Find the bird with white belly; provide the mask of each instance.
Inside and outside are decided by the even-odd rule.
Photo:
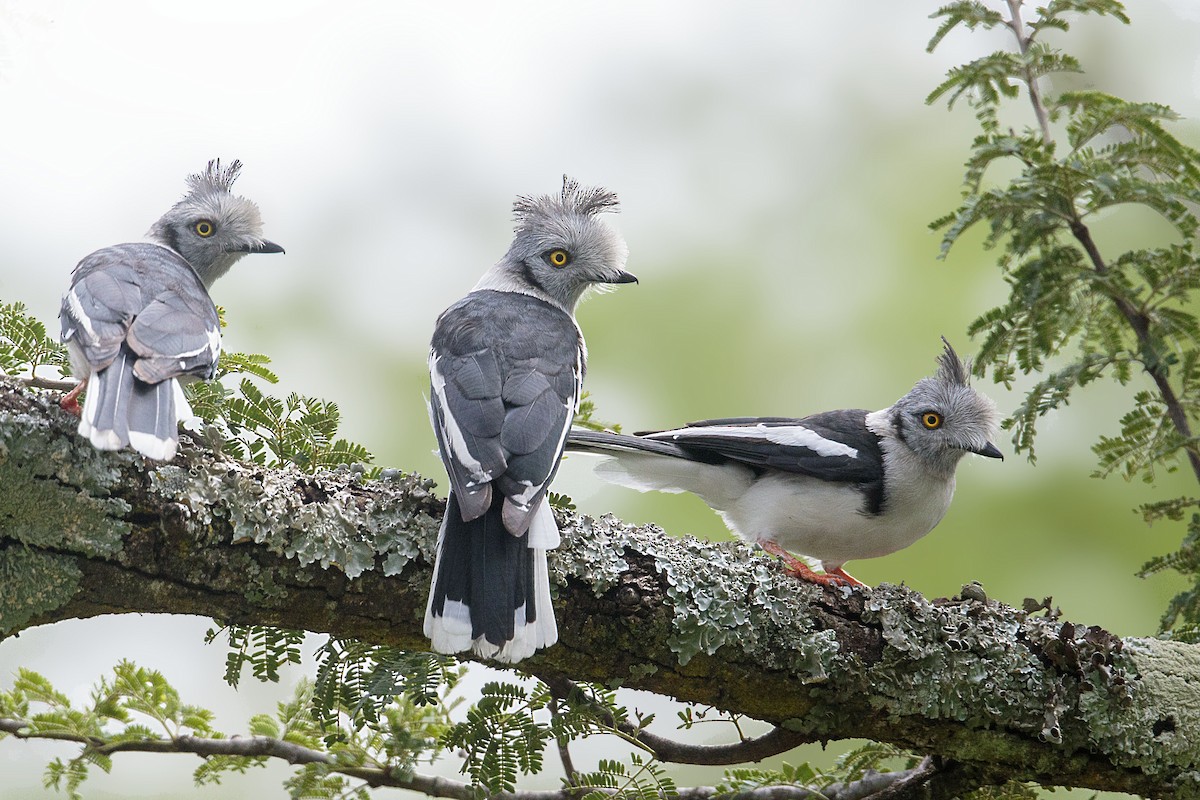
[[[792,575],[821,584],[861,584],[842,569],[849,560],[884,556],[909,546],[932,530],[946,513],[954,493],[956,467],[966,453],[1003,458],[991,440],[996,432],[997,414],[994,402],[970,386],[968,368],[945,339],[936,374],[920,381],[893,405],[880,411],[836,410],[796,419],[776,417],[714,419],[674,429],[633,435],[572,430],[566,449],[606,456],[595,471],[603,479],[643,491],[693,492],[719,513],[735,534],[784,559]],[[790,553],[802,554],[819,562],[825,574],[819,574]]]

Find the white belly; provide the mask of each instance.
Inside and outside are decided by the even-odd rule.
[[[790,551],[818,559],[826,570],[836,568],[850,560],[884,556],[908,546],[929,532],[944,516],[953,494],[954,482],[918,473],[904,485],[889,486],[883,514],[871,515],[863,511],[863,495],[850,485],[829,483],[805,476],[778,473],[756,480],[748,491],[721,512],[729,527],[745,539],[755,542],[772,541]]]

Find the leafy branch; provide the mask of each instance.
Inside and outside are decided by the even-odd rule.
[[[315,720],[308,712],[313,700],[313,684],[302,681],[290,701],[278,704],[275,715],[257,715],[250,720],[247,735],[228,737],[214,729],[212,713],[184,703],[160,673],[123,661],[93,691],[88,705],[78,708],[39,674],[22,669],[8,692],[0,692],[0,738],[57,741],[81,746],[80,754],[68,760],[54,758],[45,771],[44,784],[76,800],[92,766],[110,773],[114,756],[123,753],[191,753],[204,760],[192,775],[198,787],[266,764],[269,759],[284,760],[297,769],[286,785],[292,797],[334,798],[351,796],[366,798],[370,787],[394,787],[452,800],[479,800],[484,796],[522,800],[573,800],[621,797],[653,800],[672,797],[699,800],[726,794],[782,800],[859,798],[869,791],[933,778],[937,771],[908,757],[906,769],[880,772],[884,762],[907,759],[895,748],[870,744],[841,759],[835,769],[826,771],[783,765],[780,770],[728,770],[723,784],[679,790],[655,758],[632,755],[629,767],[612,759],[601,759],[594,771],[577,773],[558,790],[536,791],[495,790],[488,786],[420,774],[415,770],[463,741],[458,732],[474,722],[451,725],[443,707],[397,698],[388,706],[377,731],[342,724],[331,738],[330,720]],[[511,690],[490,687],[485,698],[507,698],[498,705],[513,709],[507,701],[518,699]],[[579,723],[560,721],[559,732]]]
[[[0,374],[15,377],[25,376],[25,381],[30,385],[57,388],[70,385],[37,374],[39,369],[50,368],[61,374],[67,374],[70,368],[66,348],[48,336],[44,324],[27,313],[26,306],[20,302],[6,304],[0,303]]]
[[[1048,97],[1041,83],[1058,74],[1083,71],[1078,61],[1040,40],[1047,31],[1069,31],[1068,15],[1088,13],[1130,22],[1117,0],[1052,0],[1025,21],[1022,0],[1005,0],[999,10],[977,0],[964,0],[941,7],[933,16],[942,20],[927,49],[932,50],[956,27],[1008,30],[1015,49],[990,54],[953,69],[927,100],[968,101],[981,127],[967,162],[962,204],[931,226],[943,231],[942,256],[973,226],[987,225],[986,247],[1000,249],[999,264],[1011,291],[1008,302],[976,318],[969,331],[984,338],[975,368],[1010,386],[1016,372],[1043,372],[1051,361],[1067,362],[1039,379],[1006,424],[1017,450],[1035,458],[1036,425],[1042,416],[1067,404],[1074,391],[1104,376],[1128,385],[1137,371],[1149,378],[1150,388],[1133,392],[1133,408],[1121,419],[1119,435],[1101,437],[1093,448],[1099,460],[1098,476],[1118,473],[1152,482],[1158,469],[1172,470],[1185,462],[1200,483],[1200,444],[1193,430],[1200,415],[1200,326],[1193,311],[1195,290],[1200,287],[1200,261],[1192,243],[1200,225],[1195,210],[1200,202],[1200,154],[1169,133],[1165,125],[1179,118],[1170,108],[1156,103],[1127,101],[1098,91],[1067,91]],[[1125,205],[1140,205],[1154,210],[1171,225],[1180,241],[1105,256],[1092,231]],[[1200,564],[1192,551],[1200,529],[1200,515],[1193,515],[1181,550],[1149,564],[1143,572],[1172,567],[1193,579],[1194,587],[1176,599],[1162,621],[1163,628],[1200,623]],[[999,108],[1024,93],[1035,123],[1020,132],[1000,126]],[[1019,174],[1005,184],[988,185],[989,168],[1001,161],[1014,164]],[[1194,499],[1171,501],[1173,519],[1200,507]]]

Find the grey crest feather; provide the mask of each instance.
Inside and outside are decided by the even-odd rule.
[[[540,219],[549,219],[571,214],[588,217],[604,212],[615,212],[619,210],[619,200],[615,193],[602,187],[581,187],[576,180],[564,174],[561,194],[557,197],[551,195],[533,196],[519,196],[514,203],[513,210],[516,232],[526,230]]]
[[[942,340],[945,349],[938,357],[938,370],[936,375],[937,379],[947,383],[962,386],[969,386],[970,363],[962,361],[946,338],[943,335]]]
[[[233,184],[240,174],[243,164],[238,158],[222,169],[220,158],[209,161],[204,172],[189,175],[186,181],[192,192],[222,192],[227,193],[231,192]]]

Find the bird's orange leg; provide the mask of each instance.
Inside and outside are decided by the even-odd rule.
[[[839,567],[832,570],[826,570],[825,574],[834,578],[839,578],[848,585],[857,586],[865,586],[867,585],[852,576]]]
[[[62,409],[78,417],[83,413],[78,401],[78,397],[85,387],[88,381],[85,378],[59,400],[59,404]]]
[[[797,558],[777,544],[773,542],[760,541],[759,543],[763,550],[781,559],[784,563],[786,571],[795,578],[820,585],[835,587],[843,585],[860,586],[865,585],[840,568],[828,571],[823,574],[815,572],[803,561]]]

